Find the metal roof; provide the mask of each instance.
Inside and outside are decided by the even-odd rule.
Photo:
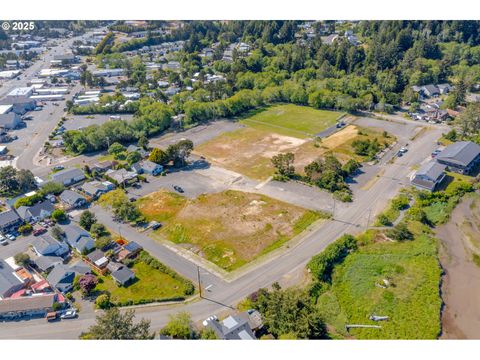
[[[437,155],[437,159],[446,162],[462,166],[468,166],[480,153],[480,147],[478,144],[468,141],[459,141],[447,146],[442,152]]]

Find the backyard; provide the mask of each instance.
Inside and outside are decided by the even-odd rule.
[[[214,263],[227,271],[231,271],[280,246],[304,230],[315,221],[321,218],[321,214],[298,207],[258,194],[235,191],[227,191],[219,193],[202,195],[195,199],[187,199],[165,191],[159,191],[139,200],[137,204],[143,215],[149,220],[155,220],[164,223],[161,228],[152,233],[152,237],[160,239],[167,239],[188,249]]]
[[[96,290],[101,291],[108,291],[110,294],[110,299],[112,303],[119,306],[132,304],[145,303],[157,301],[164,301],[185,298],[187,287],[184,282],[143,262],[137,261],[132,267],[132,271],[135,272],[136,278],[133,283],[125,287],[119,286],[115,283],[111,276],[100,276]]]

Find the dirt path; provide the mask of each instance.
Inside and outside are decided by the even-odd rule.
[[[444,305],[442,316],[442,332],[441,339],[480,339],[480,268],[472,262],[472,256],[465,238],[459,227],[463,222],[471,216],[470,205],[472,198],[467,198],[458,205],[452,214],[450,221],[437,229],[437,235],[441,242],[440,251],[440,261],[445,271],[441,288]]]

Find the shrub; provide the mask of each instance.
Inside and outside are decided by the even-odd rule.
[[[319,280],[329,282],[331,279],[331,273],[335,265],[336,264],[342,262],[349,252],[355,250],[357,247],[356,239],[352,235],[346,234],[333,243],[326,247],[324,251],[314,256],[307,265],[315,277]]]
[[[343,202],[351,202],[353,201],[352,194],[351,195],[350,191],[344,190],[334,191],[333,195],[335,198],[336,199]]]
[[[406,224],[402,222],[395,226],[394,228],[387,231],[386,234],[389,238],[393,239],[398,241],[411,240],[413,239],[413,235],[408,228]]]
[[[107,309],[112,305],[110,301],[110,296],[107,294],[100,294],[96,299],[95,303],[96,307],[100,308],[101,309]]]
[[[382,213],[380,214],[379,215],[377,221],[381,226],[391,226],[392,224],[392,223],[387,216],[383,213]]]
[[[19,232],[23,235],[27,235],[31,233],[33,229],[32,225],[27,223],[28,224],[21,225],[18,229]]]
[[[65,221],[67,218],[67,216],[64,210],[60,209],[55,209],[52,213],[51,217],[56,221],[59,222]]]

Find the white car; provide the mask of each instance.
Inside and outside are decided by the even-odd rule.
[[[3,245],[4,246],[8,244],[7,240],[5,239],[6,238],[0,235],[0,245]]]
[[[70,309],[66,311],[59,317],[62,319],[72,319],[77,317],[77,313],[75,309]]]
[[[16,236],[12,234],[7,234],[5,235],[9,240],[14,241],[16,238]]]
[[[202,322],[203,326],[207,326],[209,321],[217,321],[218,319],[219,318],[215,315],[213,315],[209,317]]]
[[[409,150],[405,147],[402,147],[399,151],[403,153],[405,153]]]

